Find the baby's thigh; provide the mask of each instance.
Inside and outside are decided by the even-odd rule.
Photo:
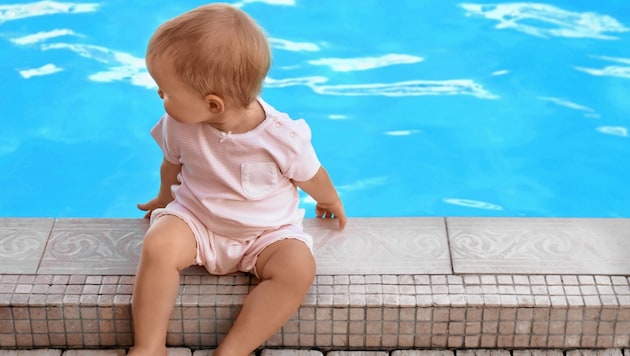
[[[145,236],[142,246],[142,258],[158,259],[165,263],[172,264],[181,270],[193,264],[195,260],[196,252],[196,241],[193,232],[186,222],[174,215],[165,214],[153,220]]]

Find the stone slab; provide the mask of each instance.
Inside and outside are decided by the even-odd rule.
[[[211,350],[198,350],[194,351],[192,356],[212,356],[215,350],[213,349],[209,349]],[[255,353],[251,353],[250,356],[254,356],[256,355]]]
[[[392,356],[454,356],[454,352],[451,350],[397,350],[392,352]]]
[[[466,349],[462,350],[456,350],[456,356],[510,356],[510,351],[502,349]]]
[[[120,349],[116,349],[114,350],[70,350],[63,352],[63,356],[126,356],[126,350]]]
[[[326,356],[388,356],[389,354],[388,352],[380,351],[331,351],[326,354]]]
[[[303,350],[281,349],[263,349],[260,356],[323,356],[322,352],[314,350]]]
[[[571,350],[566,352],[566,356],[622,356],[622,352],[621,349],[578,349],[576,350]]]
[[[630,260],[627,255],[630,250],[630,219],[582,219],[502,218],[447,218],[448,233],[455,273],[552,274],[630,275]]]
[[[145,232],[148,227],[148,221],[144,219],[57,219],[40,265],[38,273],[43,274],[71,274],[106,275],[134,275],[138,264],[141,244]]]
[[[214,350],[197,350],[193,352],[193,356],[212,356],[214,352]]]
[[[512,356],[563,356],[564,354],[562,350],[536,349],[534,350],[513,350],[512,352]]]
[[[54,219],[24,218],[0,218],[0,262],[0,274],[20,273],[31,274],[36,272],[54,223]]]
[[[318,274],[328,275],[377,274],[439,274],[452,273],[444,218],[351,218],[343,231],[336,229],[334,220],[306,219],[304,223],[304,229],[314,237],[314,251],[317,263]]]

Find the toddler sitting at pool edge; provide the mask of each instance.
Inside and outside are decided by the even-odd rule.
[[[203,265],[211,274],[224,274],[242,271],[254,274],[261,281],[245,299],[238,316],[215,352],[215,356],[232,355],[248,355],[268,339],[297,311],[315,277],[315,264],[312,252],[312,238],[303,231],[297,186],[317,201],[316,212],[317,217],[337,219],[341,229],[347,222],[342,203],[326,171],[321,165],[311,143],[311,132],[304,120],[293,120],[259,98],[263,82],[270,65],[270,51],[266,37],[255,21],[242,11],[226,4],[210,4],[192,10],[162,24],[150,40],[146,56],[147,69],[155,81],[166,112],[151,131],[162,150],[163,158],[160,170],[161,183],[157,197],[145,204],[139,204],[139,208],[146,211],[151,223],[144,239],[133,295],[134,346],[128,355],[166,355],[166,338],[168,322],[178,292],[180,271],[194,264]]]

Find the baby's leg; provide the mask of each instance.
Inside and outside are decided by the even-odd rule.
[[[132,309],[134,329],[134,347],[129,354],[135,356],[148,355],[152,356],[161,355],[166,356],[166,338],[168,323],[178,290],[180,271],[193,263],[196,253],[196,243],[193,233],[185,222],[179,218],[171,215],[164,215],[156,220],[148,230],[143,242],[140,262],[135,280],[133,295]]]
[[[285,323],[296,313],[314,279],[315,273],[315,261],[310,249],[301,241],[294,239],[286,239],[274,243],[264,249],[257,259],[256,268],[261,281],[250,293],[245,299],[242,308],[231,329],[215,352],[213,356],[224,356],[228,355],[241,356],[248,355],[275,333]]]

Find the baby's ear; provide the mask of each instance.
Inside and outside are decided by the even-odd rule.
[[[207,107],[212,113],[217,114],[221,114],[224,112],[225,108],[225,104],[223,100],[218,96],[213,94],[208,94],[205,98]]]

